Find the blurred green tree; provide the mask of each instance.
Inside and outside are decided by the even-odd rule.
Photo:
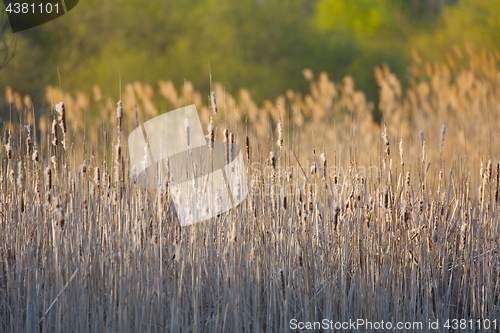
[[[309,67],[316,71],[325,70],[340,73],[345,68],[344,63],[352,52],[345,48],[335,49],[339,44],[330,43],[328,35],[316,31],[311,23],[314,9],[309,0],[245,0],[241,1],[219,0],[154,1],[136,2],[121,0],[96,1],[88,0],[61,18],[22,33],[22,39],[34,49],[40,48],[42,61],[25,49],[20,50],[24,55],[44,65],[37,69],[40,79],[40,85],[57,84],[57,68],[60,69],[63,87],[68,90],[89,90],[93,84],[99,83],[106,94],[119,95],[118,78],[120,72],[123,82],[140,81],[153,84],[160,78],[173,80],[180,87],[184,79],[192,81],[197,89],[207,91],[209,82],[209,63],[215,80],[222,82],[230,93],[236,93],[239,87],[248,88],[257,101],[281,94],[288,88],[306,91],[308,84],[301,75],[302,68]],[[19,74],[10,76],[11,83],[26,88]],[[350,40],[341,40],[340,45],[351,45]]]

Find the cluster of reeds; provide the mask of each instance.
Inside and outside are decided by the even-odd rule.
[[[50,131],[39,128],[31,106],[19,110],[20,126],[3,123],[3,148],[0,158],[0,332],[67,331],[235,332],[288,331],[291,319],[306,321],[365,319],[380,322],[409,322],[454,319],[497,319],[500,315],[500,251],[499,195],[500,169],[497,137],[498,111],[493,103],[500,95],[497,81],[473,76],[471,84],[489,88],[486,95],[458,87],[461,76],[478,68],[454,69],[457,81],[449,80],[450,92],[440,83],[414,101],[412,96],[443,70],[443,65],[422,65],[434,69],[426,76],[416,76],[414,85],[404,93],[386,66],[375,71],[381,88],[380,107],[385,114],[381,125],[372,121],[370,104],[355,89],[351,78],[336,86],[323,74],[315,82],[310,71],[303,72],[311,82],[311,94],[304,97],[292,92],[259,110],[243,92],[238,105],[214,85],[218,113],[214,111],[212,92],[207,97],[208,107],[200,108],[207,130],[209,148],[215,140],[242,145],[249,187],[248,197],[240,205],[205,222],[181,228],[168,189],[146,190],[137,187],[128,164],[128,156],[123,137],[132,127],[154,115],[145,111],[144,98],[152,99],[150,91],[140,95],[132,84],[136,97],[113,103],[113,119],[102,117],[100,126],[86,126],[82,142],[72,132],[70,103],[56,104],[48,118],[54,121]],[[433,109],[455,94],[462,103],[479,108],[462,110],[477,115],[476,122],[468,122],[449,104],[433,113]],[[163,95],[177,99],[174,87],[163,83]]]

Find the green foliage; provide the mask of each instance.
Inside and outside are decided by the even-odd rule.
[[[239,88],[247,87],[257,101],[282,94],[287,88],[302,90],[307,88],[307,83],[300,74],[304,67],[315,68],[319,71],[332,66],[319,63],[328,60],[325,54],[342,54],[328,48],[328,36],[314,31],[310,23],[312,13],[308,0],[290,0],[286,2],[275,0],[256,1],[250,0],[236,2],[227,0],[194,1],[160,1],[132,2],[123,0],[93,1],[80,2],[77,8],[60,19],[22,33],[22,37],[28,44],[41,48],[44,65],[38,69],[38,73],[50,73],[49,78],[39,85],[57,84],[57,66],[60,70],[63,86],[66,90],[88,90],[96,83],[102,86],[104,92],[117,96],[119,72],[124,83],[137,80],[155,85],[158,79],[172,79],[179,87],[184,80],[191,80],[198,89],[207,92],[209,81],[209,64],[214,79],[223,83],[229,92],[236,94]],[[16,85],[16,89],[26,88],[18,72],[6,82],[0,79],[0,83]],[[27,46],[22,51],[35,62],[35,55],[30,53]]]
[[[310,68],[316,73],[326,71],[333,80],[338,82],[347,74],[352,75],[359,88],[367,93],[368,99],[377,103],[377,88],[373,76],[373,67],[386,62],[398,77],[404,78],[412,47],[416,46],[426,58],[441,59],[456,44],[472,43],[490,48],[496,48],[500,40],[500,2],[489,0],[410,0],[244,0],[240,1],[222,0],[146,1],[110,0],[105,1],[87,0],[61,18],[18,34],[19,40],[16,55],[0,75],[0,86],[10,85],[23,94],[30,94],[35,101],[44,101],[46,84],[59,85],[57,72],[60,72],[63,89],[67,91],[83,90],[90,93],[93,84],[99,84],[106,95],[119,96],[119,76],[124,83],[138,81],[155,85],[159,79],[171,79],[179,88],[185,80],[190,80],[203,94],[209,90],[209,64],[214,79],[223,83],[229,93],[236,94],[241,87],[247,88],[257,102],[283,94],[288,88],[306,92],[309,83],[300,75],[304,68]]]
[[[392,1],[382,1],[358,0],[354,1],[340,0],[322,0],[317,3],[317,24],[321,29],[336,30],[344,31],[349,30],[354,32],[359,36],[371,35],[391,25],[391,11],[388,5]]]
[[[411,43],[419,48],[424,56],[435,59],[443,59],[445,54],[451,50],[454,45],[462,46],[466,44],[491,50],[498,49],[500,45],[500,2],[492,0],[462,0],[456,6],[448,7],[443,10],[442,17],[437,28],[433,34],[417,32],[411,37]]]

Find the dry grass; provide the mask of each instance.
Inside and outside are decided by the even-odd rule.
[[[5,123],[3,149],[0,162],[0,332],[288,332],[291,318],[306,321],[363,319],[388,322],[458,319],[500,318],[499,164],[500,92],[498,57],[457,50],[449,65],[415,63],[411,88],[403,93],[398,81],[385,66],[374,73],[381,88],[380,108],[385,112],[382,127],[372,120],[370,105],[348,76],[341,84],[332,83],[324,73],[315,81],[309,71],[303,73],[311,82],[311,95],[303,96],[293,91],[259,108],[244,90],[236,101],[214,84],[219,112],[210,118],[210,107],[202,105],[202,99],[188,83],[181,98],[171,83],[160,82],[160,92],[170,108],[196,102],[205,126],[212,120],[215,140],[219,142],[226,127],[245,148],[250,194],[240,206],[214,219],[181,229],[167,191],[148,191],[137,188],[129,177],[127,150],[121,137],[137,124],[134,105],[143,121],[157,114],[153,89],[138,83],[126,87],[123,108],[117,114],[95,89],[94,102],[80,94],[78,99],[51,89],[49,95],[65,101],[65,121],[60,111],[42,119],[35,133],[32,108],[23,108],[20,96],[11,99],[17,106],[23,127]],[[100,126],[82,128],[83,111],[92,104],[101,112]],[[48,128],[53,120],[57,123],[53,135]]]

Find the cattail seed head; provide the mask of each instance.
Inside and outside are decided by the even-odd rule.
[[[32,155],[32,159],[36,165],[37,163],[38,165],[39,160],[39,156],[37,148],[35,146],[34,151]]]
[[[56,112],[60,114],[59,115],[58,118],[60,127],[62,131],[63,137],[62,144],[65,151],[67,149],[66,134],[67,132],[66,121],[65,106],[63,102],[58,103],[60,104],[56,104]]]
[[[49,167],[47,167],[44,172],[46,181],[47,189],[50,191],[52,187],[52,175],[51,168]]]
[[[67,128],[66,127],[66,123],[65,106],[64,102],[60,102],[59,104],[56,104],[56,111],[59,114],[58,119],[60,122],[60,126],[62,130],[63,133],[66,133]]]
[[[209,146],[210,150],[212,150],[213,152],[214,146],[214,131],[212,118],[210,115],[210,121],[208,125],[208,132]]]
[[[26,131],[27,129],[26,147],[26,154],[28,158],[29,158],[31,154],[31,149],[32,147],[31,142],[32,144],[31,133],[31,128],[29,124],[27,125],[25,125]]]
[[[320,156],[321,159],[323,164],[322,167],[323,174],[323,178],[325,178],[326,180],[327,174],[327,156],[325,152],[323,152]]]
[[[310,171],[311,175],[315,175],[317,170],[316,167],[316,163],[314,163],[314,160],[310,167]]]
[[[9,133],[9,137],[6,145],[5,146],[7,159],[10,160],[12,159],[12,150],[10,134]]]
[[[95,185],[97,190],[99,190],[100,186],[100,171],[99,167],[95,167],[94,172],[94,183]]]
[[[283,300],[284,299],[286,298],[285,289],[285,283],[283,271],[281,268],[280,273],[280,283]]]
[[[311,175],[315,175],[317,171],[316,159],[315,150],[314,148],[312,152],[313,154],[313,158],[312,163],[310,169],[310,171]]]
[[[56,156],[52,156],[51,158],[51,162],[54,168],[54,170],[57,170],[57,160]]]
[[[115,180],[119,182],[120,180],[120,174],[121,156],[121,144],[122,143],[118,142],[115,147],[115,175],[114,173]]]
[[[423,165],[425,163],[426,157],[425,141],[423,141],[422,146],[422,157],[421,157]]]
[[[283,136],[282,125],[280,121],[277,126],[278,137],[277,144],[280,149],[283,147]]]
[[[8,175],[9,181],[13,186],[15,183],[15,174],[13,169],[10,169],[9,172],[9,177]]]
[[[226,164],[230,163],[229,162],[229,132],[227,128],[225,128],[223,132],[223,140],[225,144],[225,152]]]
[[[385,152],[389,157],[390,153],[390,145],[388,137],[387,130],[386,126],[384,124],[384,131],[382,135],[382,137],[384,141],[385,148]]]
[[[52,123],[52,138],[53,136],[52,144],[53,146],[57,146],[58,144],[58,139],[57,126],[57,122],[55,118]]]
[[[210,96],[210,108],[214,114],[217,114],[218,112],[217,104],[216,99],[216,95],[214,91],[211,91]]]
[[[229,142],[228,159],[229,162],[232,162],[234,157],[233,154],[235,145],[235,136],[233,132],[231,131],[229,134]]]
[[[386,187],[384,187],[382,191],[382,204],[383,208],[387,210],[389,205],[389,195],[388,188]]]
[[[313,205],[313,185],[309,183],[308,184],[308,210],[311,211],[312,211],[314,206]]]
[[[268,163],[272,168],[274,171],[276,167],[276,162],[274,152],[272,151],[270,151],[268,161]]]
[[[250,159],[250,152],[249,139],[248,135],[246,135],[245,140],[245,150],[247,163],[249,163]]]
[[[496,170],[495,186],[494,197],[496,203],[500,198],[499,197],[500,178],[500,163],[497,163]]]
[[[486,176],[489,182],[490,180],[491,182],[492,176],[492,164],[491,159],[489,159],[487,164],[486,171]]]
[[[123,108],[123,104],[121,100],[117,102],[117,110],[116,114],[117,122],[117,130],[118,134],[120,134],[122,130],[122,120]]]
[[[82,163],[80,166],[80,171],[84,176],[87,170],[87,167],[85,163]]]
[[[338,223],[340,212],[340,207],[338,203],[333,203],[333,216],[334,230],[336,230]]]
[[[117,165],[119,165],[121,160],[121,144],[120,142],[115,145],[115,160]]]

